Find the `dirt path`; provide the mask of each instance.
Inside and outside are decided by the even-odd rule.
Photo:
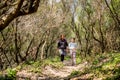
[[[40,78],[39,74],[35,73],[37,74],[28,72],[25,70],[21,70],[23,71],[18,72],[16,76],[18,76],[17,80],[25,80],[27,78],[31,80],[59,80],[60,78],[60,80],[65,78],[69,76],[73,71],[80,71],[84,70],[84,68],[88,67],[88,66],[87,62],[85,62],[75,66],[71,66],[70,63],[70,61],[65,61],[63,64],[65,65],[63,67],[59,69],[53,68],[51,66],[47,66],[44,68],[43,68],[41,72],[42,72],[42,76]]]
[[[51,77],[56,77],[63,78],[68,76],[74,71],[79,71],[77,70],[82,71],[86,66],[87,68],[87,62],[79,64],[80,65],[72,66],[67,64],[71,64],[69,62],[71,61],[64,61],[66,62],[62,63],[66,65],[62,67],[64,68],[58,69],[56,69],[49,66],[46,66],[44,70],[41,72],[45,75]]]

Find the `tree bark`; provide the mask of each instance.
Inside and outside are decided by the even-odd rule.
[[[23,4],[25,0],[18,0],[17,4],[14,6],[9,8],[9,10],[12,9],[13,9],[13,10],[9,12],[10,11],[6,11],[6,13],[1,16],[0,17],[0,31],[1,31],[7,27],[11,21],[15,19],[16,17],[24,15],[33,13],[37,11],[39,4],[40,0],[31,0],[27,1],[27,5],[29,3],[31,4],[26,7],[29,9],[25,10],[25,6],[24,8]],[[8,5],[5,4],[4,5],[0,7],[1,8],[3,8]]]

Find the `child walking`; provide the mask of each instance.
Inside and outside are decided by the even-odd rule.
[[[76,65],[76,55],[77,43],[75,42],[75,38],[72,38],[69,44],[69,48],[71,57],[72,64],[73,66]]]

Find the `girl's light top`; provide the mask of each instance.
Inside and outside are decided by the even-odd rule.
[[[70,42],[69,45],[69,49],[76,49],[77,47],[77,43]]]

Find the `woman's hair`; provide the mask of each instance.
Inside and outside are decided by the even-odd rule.
[[[60,37],[60,38],[65,35],[61,34]]]
[[[66,35],[62,34],[60,35],[60,39]]]
[[[75,40],[75,38],[71,38],[74,40]]]

